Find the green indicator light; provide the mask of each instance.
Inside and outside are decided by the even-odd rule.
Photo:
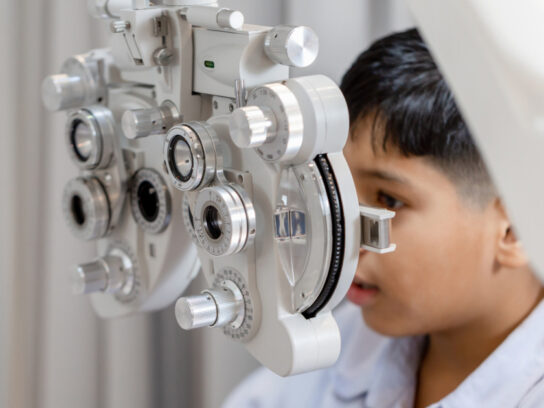
[[[209,60],[205,60],[204,63],[205,67],[208,68],[213,68],[215,67],[215,63],[214,62]]]

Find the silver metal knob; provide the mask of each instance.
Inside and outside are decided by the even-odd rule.
[[[213,297],[209,294],[205,294],[201,295],[181,298],[176,302],[175,309],[175,314],[177,321],[181,328],[188,330],[201,327],[211,326],[217,321],[217,307]]]
[[[130,29],[130,22],[126,21],[118,20],[117,21],[113,21],[110,25],[110,29],[112,33],[117,33],[115,34],[123,33],[129,29]]]
[[[42,99],[46,108],[51,111],[56,111],[63,110],[83,105],[86,100],[86,93],[87,89],[82,78],[75,76],[70,76],[66,74],[61,74],[59,75],[53,75],[45,78],[42,84]]]
[[[312,64],[317,57],[319,49],[319,42],[317,34],[311,28],[304,26],[295,27],[285,25],[281,25],[275,27],[267,33],[265,40],[265,51],[269,58],[278,63],[285,65],[297,67],[306,67]]]
[[[75,270],[73,276],[73,294],[86,294],[98,292],[115,293],[121,290],[128,280],[128,276],[132,271],[132,263],[127,255],[116,249],[118,255],[110,254],[89,263],[78,265]]]
[[[129,110],[124,113],[122,119],[122,128],[126,137],[130,139],[135,139],[160,134],[164,134],[179,121],[179,115],[177,110],[172,103],[165,103],[160,107],[156,108]]]
[[[183,329],[188,330],[206,326],[215,327],[222,327],[230,323],[235,328],[240,326],[243,321],[244,309],[244,303],[242,294],[236,285],[230,281],[225,281],[220,288],[203,291],[201,295],[180,298],[176,303],[175,310],[176,318],[178,323]]]
[[[241,148],[251,148],[260,146],[273,139],[276,135],[276,129],[277,125],[275,116],[271,110],[267,108],[262,108],[255,106],[246,106],[235,110],[230,116],[229,127],[229,132],[234,143]]]
[[[97,292],[105,290],[108,283],[106,270],[100,259],[87,264],[77,265],[73,275],[72,290],[74,294],[85,294]]]

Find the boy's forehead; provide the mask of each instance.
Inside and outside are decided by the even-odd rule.
[[[378,132],[382,131],[379,126],[373,126],[372,121],[362,119],[351,128],[349,137],[344,150],[344,154],[354,177],[370,177],[399,182],[403,184],[414,186],[445,186],[452,187],[452,183],[428,158],[420,156],[405,156],[395,145],[388,145],[384,150],[381,142],[383,138]]]
[[[393,161],[407,159],[395,145],[388,144],[385,150],[383,146],[384,132],[384,127],[379,123],[369,118],[361,119],[354,123],[350,129],[350,133],[346,145],[345,152],[350,153],[358,158],[357,162],[367,161]]]

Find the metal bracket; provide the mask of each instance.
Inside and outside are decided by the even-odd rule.
[[[396,249],[396,245],[391,243],[390,242],[390,235],[391,219],[395,217],[395,212],[383,209],[359,205],[361,224],[361,248],[373,252],[382,254],[392,252]]]

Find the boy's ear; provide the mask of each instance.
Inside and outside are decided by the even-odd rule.
[[[515,233],[502,202],[497,198],[495,205],[498,212],[498,228],[497,259],[498,263],[509,268],[517,268],[527,266],[529,262],[528,258],[522,246]]]

